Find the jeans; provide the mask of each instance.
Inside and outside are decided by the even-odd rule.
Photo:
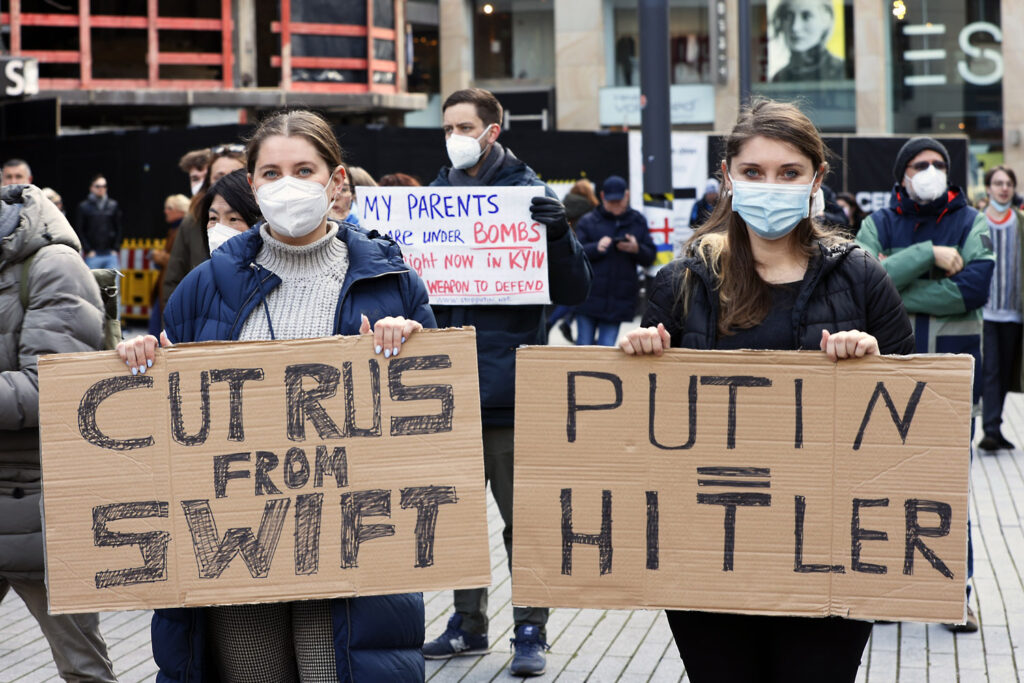
[[[103,269],[105,268],[120,269],[119,251],[109,251],[107,252],[98,252],[93,256],[84,258],[86,263],[90,269]]]
[[[577,313],[576,317],[577,329],[576,345],[594,345],[595,331],[597,336],[597,345],[610,347],[616,344],[621,323],[601,320]]]

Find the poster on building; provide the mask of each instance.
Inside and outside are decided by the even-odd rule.
[[[184,344],[158,350],[155,364],[144,374],[130,375],[115,351],[51,355],[39,359],[40,425],[47,578],[50,613],[234,604],[395,593],[488,585],[490,570],[474,331],[419,331],[390,359],[374,353],[372,335],[264,342]]]
[[[515,605],[610,609],[679,609],[771,615],[829,616],[903,621],[962,622],[965,613],[966,547],[973,358],[962,355],[870,357],[834,363],[821,352],[698,351],[673,349],[658,357],[628,357],[617,349],[529,347],[517,353],[516,449],[512,599]]]
[[[652,238],[658,249],[654,269],[664,265],[680,254],[683,246],[692,233],[689,227],[691,212],[695,202],[703,193],[709,175],[708,160],[708,135],[673,132],[671,136],[671,159],[674,199],[671,209],[644,205],[642,146],[642,132],[630,130],[628,140],[630,191],[630,206],[646,215]]]
[[[546,226],[533,220],[530,212],[531,198],[545,194],[542,186],[517,187],[465,186],[461,187],[361,187],[359,195],[359,221],[361,227],[390,236],[401,248],[405,261],[424,280],[432,305],[549,304]]]
[[[827,81],[845,80],[845,62],[847,55],[845,41],[844,0],[768,0],[767,80],[779,83]]]

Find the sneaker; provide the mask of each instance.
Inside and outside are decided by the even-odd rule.
[[[510,667],[510,674],[517,676],[532,676],[544,674],[546,666],[546,658],[544,653],[549,647],[542,637],[539,626],[531,624],[521,624],[515,628],[515,637],[510,640],[514,649],[514,655]]]
[[[967,611],[966,622],[961,624],[960,623],[946,624],[947,629],[955,633],[973,633],[979,631],[979,623],[975,614],[970,606],[968,606]]]
[[[424,644],[422,648],[423,656],[427,659],[446,659],[456,656],[480,655],[488,652],[488,638],[486,634],[478,635],[469,633],[461,629],[462,617],[459,613],[455,613],[450,617],[445,631],[437,638]]]

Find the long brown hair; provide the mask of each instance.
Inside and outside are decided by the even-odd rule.
[[[758,275],[745,221],[732,210],[729,197],[721,197],[707,222],[696,231],[689,241],[687,251],[695,251],[717,281],[719,303],[718,332],[723,335],[730,335],[737,329],[747,329],[760,324],[768,314],[772,301],[771,286]],[[755,137],[763,137],[788,143],[811,161],[816,172],[824,163],[827,174],[827,149],[813,123],[795,105],[758,98],[742,110],[737,122],[725,142],[724,162],[727,168],[749,140]],[[827,231],[810,217],[801,220],[794,229],[791,237],[799,250],[810,260],[819,250],[817,243],[835,244],[846,240],[837,234]],[[684,316],[687,309],[690,273],[687,269],[680,294]]]

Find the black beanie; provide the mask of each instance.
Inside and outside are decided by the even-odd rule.
[[[947,149],[938,141],[930,137],[915,137],[907,141],[902,147],[897,155],[893,168],[893,175],[896,183],[900,184],[905,174],[908,163],[921,152],[927,150],[933,150],[942,155],[947,167],[947,173],[950,166],[950,158]]]

